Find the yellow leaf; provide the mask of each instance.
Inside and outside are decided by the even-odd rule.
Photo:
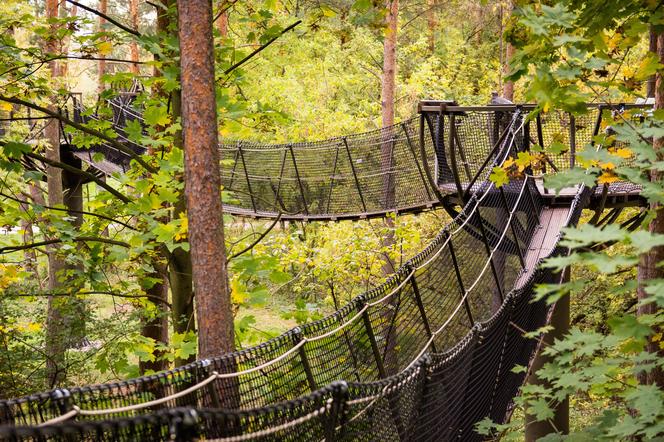
[[[109,55],[112,51],[113,50],[113,46],[111,42],[107,41],[100,42],[97,46],[98,53],[105,56],[105,55]]]
[[[618,181],[618,177],[614,174],[611,172],[603,172],[598,179],[598,183],[601,184],[607,184],[612,183]]]
[[[628,159],[632,157],[632,152],[630,149],[626,148],[618,148],[613,154],[619,157],[624,159]]]
[[[0,101],[0,109],[7,112],[11,111],[13,107],[11,103]]]

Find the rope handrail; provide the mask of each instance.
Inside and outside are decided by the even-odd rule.
[[[433,261],[429,260],[424,263],[411,269],[395,288],[382,297],[372,302],[368,302],[353,316],[337,327],[321,335],[310,337],[303,336],[295,345],[277,357],[257,366],[240,371],[225,373],[214,372],[211,376],[186,389],[161,398],[146,402],[117,408],[93,410],[84,410],[77,407],[65,414],[70,418],[78,414],[83,415],[95,416],[107,414],[114,414],[143,409],[162,404],[174,399],[185,396],[202,388],[216,379],[227,379],[234,378],[260,371],[283,360],[303,347],[309,342],[314,342],[334,335],[348,326],[362,316],[369,308],[383,303],[399,292],[411,279],[417,270],[421,270]],[[454,317],[469,295],[484,275],[495,253],[506,234],[510,222],[526,187],[527,181],[524,182],[514,207],[510,212],[509,218],[503,230],[501,238],[490,254],[481,270],[450,317],[438,331],[428,341],[423,351],[433,342],[433,337],[440,333]],[[439,245],[439,251],[444,249],[445,245],[449,242],[454,235],[462,231],[472,216],[465,215],[463,221],[451,234],[447,235],[445,241]],[[469,215],[476,213],[481,203],[489,194],[493,184],[484,189],[481,197],[474,196],[476,202]],[[500,150],[503,155],[496,158],[493,163],[504,161],[508,153],[504,147]],[[45,422],[41,425],[47,425],[64,421],[63,415]],[[512,146],[517,129],[513,131],[511,141],[505,142],[503,146]],[[416,362],[417,358],[407,366],[409,367]],[[514,118],[512,124],[519,120]]]
[[[482,351],[489,351],[483,338],[476,339],[472,336],[480,336],[484,333],[490,333],[492,325],[500,321],[516,324],[524,330],[533,331],[542,315],[526,313],[533,309],[540,309],[539,304],[529,304],[528,301],[534,281],[541,281],[548,274],[540,272],[529,273],[525,284],[519,283],[519,290],[513,290],[505,297],[501,294],[502,306],[487,320],[474,323],[471,316],[469,321],[473,326],[466,336],[470,336],[459,341],[446,353],[448,347],[438,348],[440,342],[439,338],[447,334],[446,330],[452,330],[450,336],[458,339],[458,334],[463,327],[452,328],[453,323],[463,323],[457,320],[462,305],[468,306],[468,301],[481,302],[483,296],[490,288],[486,279],[487,269],[491,266],[495,278],[494,260],[501,264],[503,271],[513,272],[504,261],[517,255],[509,247],[520,248],[518,233],[526,246],[532,237],[541,207],[541,201],[532,198],[539,196],[532,177],[526,176],[518,189],[514,186],[507,188],[509,200],[491,183],[487,180],[493,166],[501,164],[509,155],[522,132],[525,122],[524,117],[512,115],[512,121],[507,130],[508,134],[495,156],[478,175],[478,185],[473,187],[472,195],[451,223],[447,225],[425,249],[401,267],[394,275],[377,288],[355,298],[348,304],[322,320],[291,330],[265,346],[258,346],[255,351],[250,349],[214,359],[211,363],[215,365],[214,371],[207,371],[208,364],[192,365],[192,370],[204,369],[206,376],[200,378],[197,371],[191,373],[191,382],[196,382],[186,388],[149,401],[130,405],[103,409],[81,409],[85,402],[79,403],[74,399],[69,411],[43,423],[50,428],[66,424],[68,420],[77,415],[99,416],[137,411],[190,395],[219,379],[236,379],[228,393],[232,393],[232,388],[238,388],[237,394],[247,395],[248,399],[254,395],[261,395],[266,387],[268,392],[274,389],[272,403],[278,404],[279,398],[294,397],[303,390],[299,388],[287,393],[279,393],[278,389],[282,382],[279,377],[293,372],[292,377],[301,376],[299,383],[304,383],[303,379],[306,371],[308,383],[308,391],[314,391],[316,384],[329,381],[321,363],[334,365],[339,364],[338,372],[340,376],[347,376],[359,367],[364,370],[361,378],[357,371],[359,383],[354,388],[354,396],[350,399],[336,399],[328,400],[325,405],[276,425],[271,425],[269,419],[251,423],[250,416],[264,416],[259,409],[244,411],[238,411],[234,418],[241,422],[245,422],[241,416],[247,416],[247,420],[241,430],[244,434],[216,437],[217,440],[247,440],[271,435],[281,431],[294,429],[315,418],[325,415],[322,425],[326,422],[334,423],[335,413],[345,413],[337,409],[341,403],[341,408],[367,404],[347,420],[333,425],[334,432],[342,433],[349,427],[351,431],[360,431],[361,426],[356,428],[348,423],[373,418],[374,413],[382,413],[383,419],[390,419],[389,430],[401,432],[406,428],[413,428],[414,422],[400,422],[409,416],[407,411],[401,412],[394,408],[408,406],[394,401],[413,385],[419,385],[423,382],[435,390],[435,384],[431,386],[431,376],[451,364],[445,361],[460,361],[477,350],[477,367],[482,367]],[[465,259],[471,259],[463,265],[471,269],[472,273],[464,272],[463,279],[459,276],[459,287],[462,291],[461,297],[454,301],[450,296],[445,296],[440,300],[430,297],[436,294],[435,285],[447,281],[453,281],[453,274],[449,268],[445,269],[445,259],[437,259],[446,252],[446,259],[455,260],[452,245],[452,238],[457,238],[456,245],[465,240],[460,247],[471,247],[469,241],[479,240],[478,244],[486,244],[488,251],[485,259],[473,254],[472,247]],[[381,357],[384,364],[394,364],[398,374],[376,391],[376,387],[371,387],[366,383],[375,372],[376,366],[366,368],[367,362],[371,362],[372,355],[377,358],[376,365]],[[495,383],[506,382],[505,373],[518,356],[531,354],[531,346],[527,350],[515,350],[505,354],[491,356],[493,361],[500,361],[495,370]],[[423,421],[444,431],[448,428],[468,428],[467,424],[461,422],[442,424],[433,424],[436,418],[426,406],[418,412],[424,414]],[[575,223],[582,206],[577,195],[567,215],[565,225]],[[372,324],[367,322],[369,308],[389,305],[389,309],[385,309],[369,321],[376,321],[375,330],[371,331]],[[424,371],[432,375],[420,376],[423,370],[411,371],[421,362],[433,356],[436,362]],[[491,413],[500,413],[506,401],[493,397],[484,399],[491,403]],[[329,346],[335,347],[342,345],[343,349],[331,355],[339,359],[330,359],[324,353]],[[215,384],[208,394],[218,395],[225,391],[225,383]],[[358,339],[358,330],[362,330],[362,325],[369,328],[366,335],[360,333],[359,338],[364,339],[364,343],[353,341],[352,346],[348,339]],[[500,329],[499,333],[504,333],[503,344],[490,349],[493,352],[498,351],[506,345],[509,334]],[[192,402],[187,399],[187,403],[200,404],[210,400],[196,394]],[[435,302],[438,309],[446,315],[442,318],[434,315],[435,311],[427,303]],[[260,361],[264,362],[238,372],[236,367],[240,364],[251,363],[255,364]],[[446,388],[453,386],[457,388],[454,378],[457,374],[447,374],[444,382],[452,382]],[[514,380],[510,380],[510,386],[501,386],[501,395],[513,391]],[[311,376],[308,358],[316,358],[317,353],[322,359],[318,361],[311,359],[311,363],[315,363],[314,371],[315,375]],[[401,345],[397,354],[390,354],[389,349],[393,338],[396,345]],[[464,397],[464,403],[472,401],[473,395],[480,394],[469,390]],[[291,399],[284,403],[293,404],[292,415],[298,407],[299,399]],[[517,223],[518,229],[511,231],[515,241],[510,243],[507,232],[514,228],[513,223]],[[285,360],[289,362],[265,373],[265,369]],[[524,338],[511,337],[522,346],[530,346]],[[176,383],[171,384],[169,379],[164,377],[164,384],[169,389],[178,387]],[[287,380],[282,383],[285,388],[293,388],[296,384]],[[485,306],[471,303],[472,308],[482,312]],[[403,321],[403,334],[397,331],[392,332],[392,327],[396,324],[395,330],[402,326],[399,321]],[[425,404],[426,388],[422,387],[424,396],[418,396]],[[424,318],[417,319],[417,304]],[[431,331],[424,310],[429,312],[431,324]],[[423,289],[427,297],[424,303],[420,298]],[[479,164],[483,162],[472,159],[466,163]],[[460,392],[465,389],[464,384],[457,384]],[[468,375],[478,376],[485,368],[478,369],[478,373]],[[399,358],[394,362],[388,362],[387,358]],[[314,346],[304,347],[309,343],[319,342]],[[289,359],[298,352],[299,359]],[[291,411],[284,411],[284,416],[291,416]],[[494,287],[500,287],[500,282],[496,279]],[[246,379],[240,381],[238,377],[246,375]],[[552,253],[558,253],[559,249],[554,247]],[[0,418],[2,413],[2,401],[0,401]],[[485,214],[480,214],[480,206],[484,209]],[[360,361],[353,362],[356,357],[362,357]],[[364,323],[357,322],[359,318],[364,318]],[[502,207],[498,196],[502,194]],[[229,368],[234,372],[222,372]],[[394,298],[397,293],[405,295]],[[382,397],[386,399],[377,406]],[[403,290],[410,281],[411,286]],[[381,336],[372,337],[374,332]],[[480,232],[484,237],[483,241],[479,236]],[[140,385],[140,379],[133,384]],[[282,352],[287,344],[289,349]],[[281,352],[278,356],[272,357],[277,352]],[[487,233],[491,238],[491,243],[487,238]],[[528,270],[533,270],[530,262]],[[555,241],[561,236],[558,232]],[[213,436],[205,438],[215,440]],[[142,390],[136,386],[137,392]],[[469,437],[470,433],[462,433]],[[529,198],[524,198],[527,192]],[[400,314],[400,308],[405,310]],[[504,319],[506,314],[509,320]],[[438,416],[447,416],[443,413]]]

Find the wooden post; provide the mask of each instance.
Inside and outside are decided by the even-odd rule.
[[[461,300],[463,298],[464,306],[472,328],[475,324],[467,297],[465,299],[466,292],[463,281],[454,249],[452,242],[452,237],[447,230],[445,232],[447,239],[448,247],[452,260],[455,271],[456,277],[459,285]]]
[[[569,434],[569,399],[567,398],[557,405],[554,410],[554,416],[551,420],[538,421],[531,415],[526,415],[525,442],[533,442],[549,434],[557,433],[564,434]],[[550,324],[555,328],[543,336],[543,346],[548,345],[553,343],[555,339],[560,339],[569,331],[570,317],[570,300],[569,295],[558,300],[554,308]],[[550,361],[550,357],[542,354],[540,348],[540,353],[537,354],[531,368],[531,373],[528,377],[526,383],[534,385],[547,385],[544,381],[538,378],[536,372],[540,368],[546,363]],[[570,269],[568,268],[563,271],[561,279],[561,283],[568,282],[570,278]]]
[[[247,187],[248,192],[251,199],[252,207],[255,213],[257,212],[257,208],[255,203],[254,194],[252,190],[251,183],[247,169],[246,163],[243,150],[241,145],[242,144],[238,143],[238,150],[243,166],[244,174],[246,179]]]
[[[362,193],[361,188],[357,174],[354,166],[353,159],[351,155],[348,143],[346,138],[344,136],[343,140],[346,150],[350,165],[354,178],[356,186],[364,212],[367,212],[366,204]]]
[[[294,169],[298,183],[301,195],[302,201],[303,206],[305,214],[308,215],[309,213],[307,203],[303,186],[300,176],[294,153],[292,143],[289,147],[290,154],[293,162]]]
[[[336,149],[334,162],[333,165],[333,170],[330,179],[330,185],[327,204],[326,213],[330,214],[330,207],[332,194],[337,167],[338,160],[339,154],[339,146],[337,145]]]
[[[425,178],[423,173],[422,168],[419,162],[409,134],[405,123],[402,123],[401,125],[404,131],[409,148],[413,156],[414,161],[416,165],[421,179],[424,187],[430,200],[433,198],[429,189],[429,186]]]
[[[413,273],[411,279],[411,283],[413,290],[414,295],[423,324],[426,332],[430,339],[434,337],[428,320],[424,306],[422,301],[421,296],[418,285],[417,285],[415,273]],[[431,348],[433,352],[436,352],[435,342],[432,339],[431,344]],[[414,272],[414,267],[410,264],[407,264],[409,270]]]

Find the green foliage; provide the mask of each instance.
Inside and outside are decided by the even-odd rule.
[[[645,231],[646,222],[630,231],[621,222],[636,214],[629,210],[612,224],[600,227],[582,223],[578,228],[565,230],[562,245],[569,247],[571,253],[548,260],[546,265],[559,271],[571,265],[574,277],[570,283],[538,287],[537,298],[553,303],[566,296],[572,298],[573,327],[565,337],[545,347],[544,353],[552,358],[536,373],[547,384],[524,386],[516,403],[522,412],[532,414],[539,420],[552,419],[555,405],[569,396],[576,416],[570,435],[553,434],[541,439],[546,441],[635,440],[661,440],[664,429],[664,394],[658,386],[644,384],[647,374],[664,367],[662,329],[664,322],[661,279],[636,281],[636,265],[645,253],[664,244],[663,234]],[[630,101],[643,93],[643,81],[662,68],[655,56],[645,51],[643,42],[648,40],[648,25],[662,26],[662,14],[655,4],[639,2],[559,1],[549,5],[537,3],[520,7],[518,24],[514,24],[512,41],[519,49],[513,60],[511,78],[524,80],[527,98],[537,101],[539,110],[562,109],[577,113],[584,112],[582,103],[590,99],[598,101]],[[605,112],[603,128],[610,125],[615,135],[601,134],[578,156],[580,167],[545,177],[546,186],[557,190],[580,184],[592,185],[622,180],[643,185],[642,195],[651,203],[660,202],[664,191],[661,180],[649,180],[652,171],[661,170],[660,159],[653,148],[651,139],[662,136],[662,114],[659,109],[651,115]],[[506,440],[520,440],[522,428],[518,421],[497,425],[486,419],[477,426],[482,434],[506,434]],[[637,302],[637,286],[652,297]],[[494,179],[502,183],[504,171],[497,171]],[[554,143],[553,150],[566,149]],[[646,219],[658,216],[652,210]]]

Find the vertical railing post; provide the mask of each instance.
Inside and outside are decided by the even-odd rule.
[[[216,381],[211,382],[205,387],[210,397],[213,408],[217,409],[222,408],[220,399],[219,394],[215,387]],[[209,359],[201,360],[200,368],[204,375],[202,379],[198,379],[199,382],[211,376],[212,374],[210,370],[212,364]],[[207,405],[203,404],[201,405],[204,407]],[[231,398],[231,404],[233,401]]]
[[[442,202],[444,198],[438,187],[438,182],[440,178],[439,170],[436,171],[436,178],[432,176],[430,167],[428,162],[426,149],[425,146],[425,118],[430,130],[431,134],[435,157],[436,159],[437,169],[439,169],[444,166],[438,165],[439,160],[438,157],[438,148],[434,140],[433,142],[434,132],[428,118],[425,117],[424,113],[421,112],[419,122],[419,148],[422,159],[422,162],[425,174],[431,186],[431,187],[439,201]],[[445,154],[444,151],[442,154],[444,159]]]
[[[289,147],[290,152],[294,167],[295,172],[301,194],[302,201],[304,208],[305,215],[309,215],[308,207],[303,186],[300,176],[294,153],[292,143]]]
[[[375,336],[370,318],[368,313],[368,309],[364,309],[362,314],[362,318],[365,328],[366,333],[369,340],[376,364],[379,376],[382,379],[386,378],[386,372],[378,345]],[[367,299],[363,299],[364,302],[358,303],[358,307],[363,308],[368,304],[366,300]]]
[[[286,150],[283,150],[282,155],[282,159],[281,163],[279,179],[278,180],[277,189],[275,193],[275,199],[274,203],[275,211],[279,211],[277,209],[279,201],[281,184],[282,184],[283,175],[285,168],[286,154],[287,156]],[[283,204],[281,204],[282,208],[282,209],[286,209]]]
[[[254,196],[251,186],[251,182],[249,176],[245,160],[244,152],[243,152],[241,143],[238,143],[237,148],[242,162],[248,190],[251,200],[253,210],[257,213],[257,208],[255,203]]]
[[[538,112],[536,119],[536,130],[538,139],[538,143],[541,149],[544,150],[544,142],[542,124],[541,117]],[[547,171],[546,160],[542,164],[542,171],[545,175]],[[548,195],[548,190],[543,182],[543,193]],[[542,154],[546,156],[546,152]]]
[[[414,266],[410,262],[405,265],[408,271],[408,275],[412,273],[411,280],[411,284],[413,291],[414,296],[422,321],[424,327],[429,339],[433,338],[433,334],[426,313],[422,300],[420,291],[418,285],[416,281],[415,270]],[[431,347],[434,352],[436,352],[436,346],[432,339],[431,344]]]
[[[514,207],[514,211],[510,211],[505,193],[502,185],[499,189],[502,201],[506,211],[508,213],[508,217],[511,217],[509,224],[513,235],[519,258],[522,268],[525,268],[525,262],[517,234],[514,224],[515,219],[512,215],[513,212],[515,212],[518,205]],[[527,182],[524,182],[524,186],[527,186]],[[518,196],[517,199],[518,202]]]
[[[417,158],[417,156],[405,123],[402,123],[401,125],[404,131],[406,137],[407,143],[411,152],[419,173],[421,180],[426,191],[430,201],[432,197],[427,180],[425,179],[423,171],[421,166]]]
[[[310,390],[311,391],[315,391],[317,387],[305,349],[305,345],[299,346],[298,352],[307,380]],[[304,338],[301,328],[297,327],[293,331],[293,344],[298,345]]]
[[[456,158],[455,147],[455,135],[456,129],[455,118],[455,114],[451,113],[449,116],[450,129],[449,134],[450,164],[452,171],[454,181],[457,189],[458,195],[460,199],[460,204],[463,205],[465,191],[462,188],[460,180]],[[471,183],[469,186],[473,185]]]
[[[365,327],[370,343],[379,374],[380,378],[384,379],[387,377],[385,368],[381,356],[380,352],[373,329],[370,318],[368,314],[368,309],[364,309],[362,316]],[[404,429],[397,409],[397,405],[394,400],[392,394],[388,393],[387,398],[391,413],[395,423],[400,440],[404,440]],[[364,303],[359,303],[358,306],[367,305],[366,299],[363,299]]]
[[[330,185],[326,210],[326,213],[330,214],[330,207],[332,194],[335,178],[336,172],[339,153],[339,145],[337,145],[336,148],[335,157],[333,165],[333,169],[330,180]]]
[[[353,160],[348,143],[346,137],[344,137],[343,140],[351,168],[358,193],[363,209],[366,214],[367,208],[365,202],[362,192],[360,184],[355,168]]]
[[[329,414],[329,417],[325,425],[325,442],[340,440],[343,438],[343,433],[345,428],[344,424],[345,410],[346,404],[348,400],[348,384],[344,381],[335,381],[331,384],[332,392],[332,397]],[[337,427],[340,427],[340,434],[337,434]]]
[[[445,229],[445,235],[448,246],[448,248],[452,261],[460,291],[460,296],[463,301],[466,312],[472,328],[475,324],[467,297],[466,296],[466,292],[454,248],[452,242],[452,235]]]
[[[569,116],[570,125],[569,129],[570,147],[570,168],[575,168],[576,148],[576,129],[575,116],[570,113]]]
[[[467,179],[470,181],[472,178],[470,169],[465,154],[458,132],[455,127],[454,133],[456,146],[458,151],[461,158],[461,161],[464,167],[464,171],[466,172]]]
[[[480,208],[478,204],[475,214],[482,237],[485,247],[494,279],[497,286],[499,296],[501,303],[504,301],[504,296],[502,284],[499,278],[498,273],[493,260],[492,252],[483,222],[483,218],[481,217]],[[498,242],[497,247],[500,246]]]

